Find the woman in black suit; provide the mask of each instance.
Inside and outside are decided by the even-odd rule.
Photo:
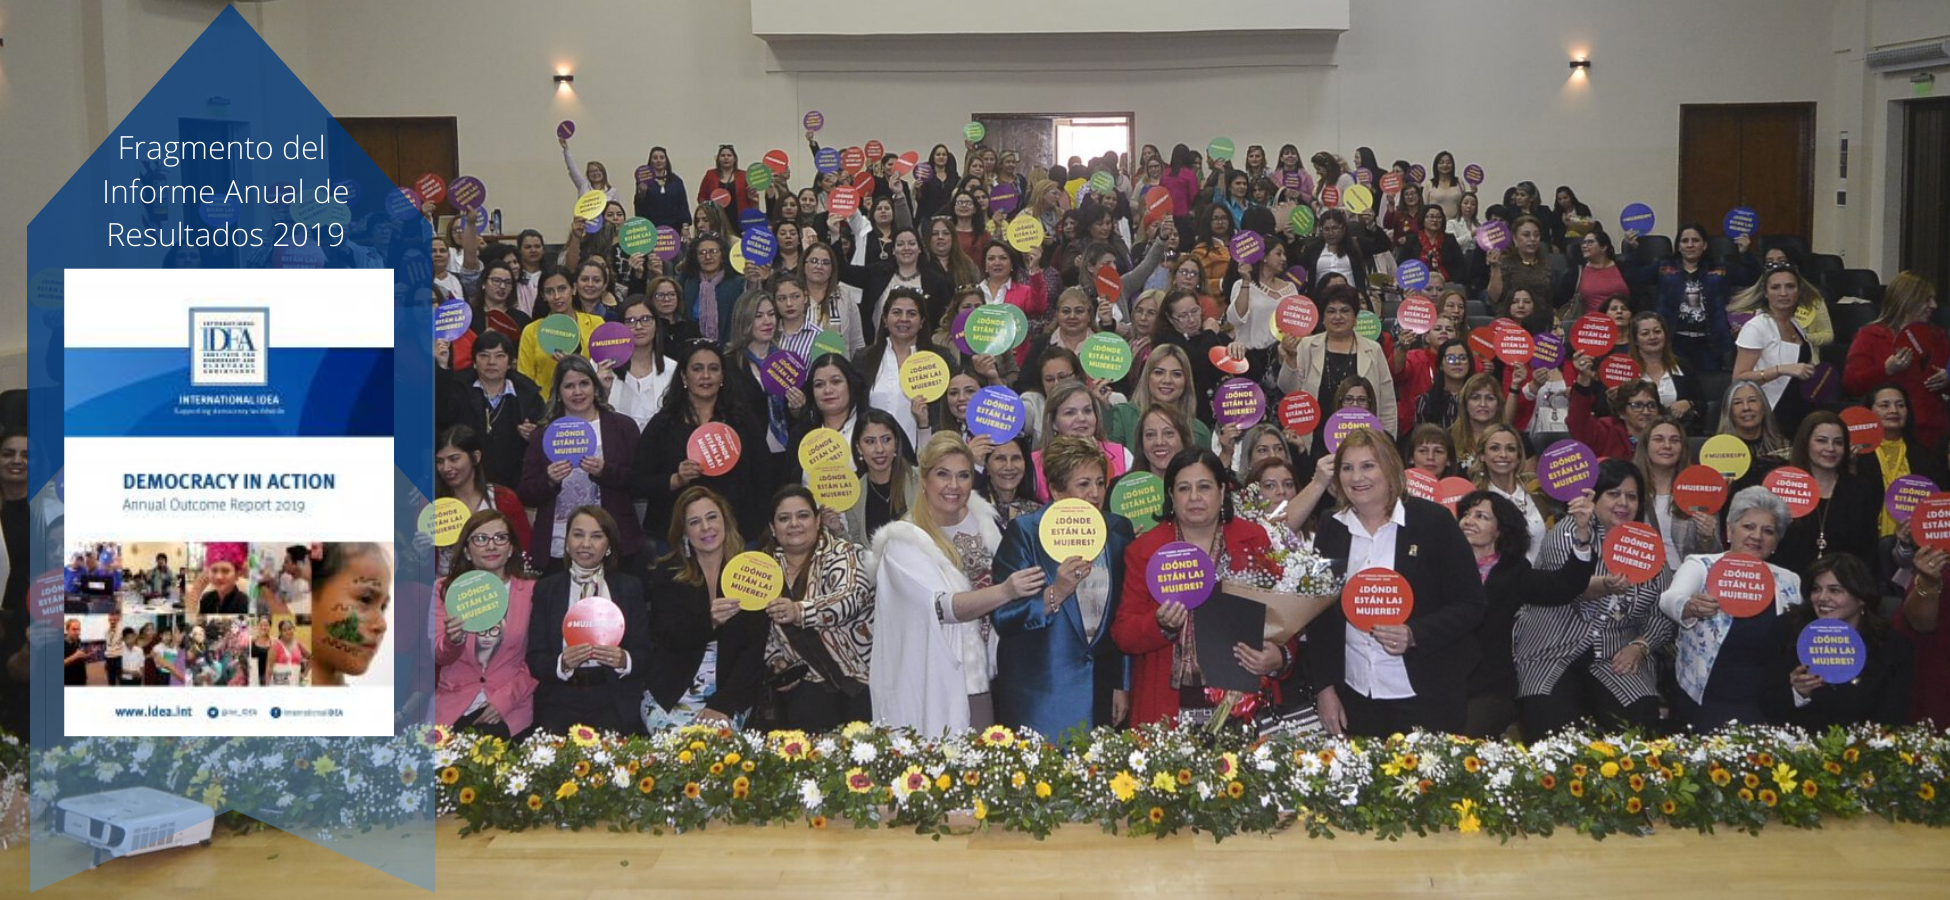
[[[756,700],[763,680],[765,646],[769,622],[762,612],[741,610],[738,600],[723,597],[720,579],[723,566],[746,546],[729,501],[708,488],[693,486],[682,491],[671,514],[668,537],[672,550],[651,569],[648,580],[653,598],[648,612],[651,636],[656,652],[648,667],[650,700],[642,708],[645,723],[651,730],[697,723],[712,723],[739,727]]]
[[[1516,694],[1518,683],[1511,638],[1517,613],[1523,603],[1567,604],[1587,588],[1596,557],[1570,558],[1562,569],[1547,571],[1534,570],[1528,560],[1530,537],[1526,517],[1509,498],[1489,490],[1477,490],[1463,497],[1456,506],[1460,528],[1478,564],[1487,599],[1484,617],[1475,634],[1482,656],[1468,678],[1468,721],[1463,733],[1473,737],[1499,738],[1517,718]],[[1571,501],[1568,514],[1576,520],[1584,545],[1590,546],[1592,502],[1587,496]]]
[[[1770,723],[1796,726],[1818,734],[1832,727],[1871,723],[1893,727],[1909,722],[1914,652],[1909,640],[1896,632],[1874,609],[1881,596],[1867,563],[1849,553],[1826,554],[1812,564],[1805,575],[1806,599],[1782,616],[1773,682],[1763,688],[1759,702]],[[1796,647],[1802,630],[1817,618],[1846,622],[1860,635],[1867,650],[1864,670],[1847,683],[1828,683],[1801,663]]]
[[[583,506],[570,513],[565,537],[567,570],[542,578],[534,588],[527,654],[529,669],[537,678],[534,724],[537,731],[561,734],[577,723],[628,735],[645,733],[641,710],[646,681],[644,672],[652,657],[648,615],[642,581],[616,568],[618,528],[614,519],[599,506]],[[609,598],[621,613],[624,627],[619,644],[564,644],[563,621],[574,601],[590,597]]]
[[[1307,627],[1307,671],[1315,686],[1321,722],[1331,733],[1382,736],[1419,728],[1459,733],[1467,726],[1467,679],[1479,656],[1474,631],[1483,618],[1487,600],[1475,559],[1453,516],[1439,504],[1407,496],[1402,463],[1387,435],[1371,429],[1356,429],[1342,441],[1335,455],[1337,495],[1343,499],[1340,510],[1322,521],[1316,539],[1316,550],[1329,559],[1345,560],[1348,573],[1390,568],[1405,577],[1413,593],[1413,606],[1405,625],[1376,625],[1368,632],[1352,626],[1335,603]]]

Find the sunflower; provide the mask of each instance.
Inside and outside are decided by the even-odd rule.
[[[972,787],[980,783],[980,773],[974,769],[963,773],[962,778],[963,783]]]
[[[750,780],[741,775],[733,781],[732,788],[733,798],[740,800],[744,799],[749,796],[750,788]]]
[[[1926,802],[1932,801],[1936,795],[1936,789],[1934,783],[1925,782],[1920,787],[1917,792],[1918,797]]]
[[[1580,779],[1585,778],[1588,772],[1588,768],[1582,764],[1574,764],[1572,767],[1572,773],[1574,777]]]
[[[1711,773],[1711,780],[1718,786],[1725,787],[1731,782],[1731,773],[1727,770],[1719,768],[1714,768]]]
[[[1771,808],[1777,804],[1779,798],[1775,791],[1771,789],[1762,789],[1758,795],[1762,803]]]
[[[1035,794],[1038,799],[1048,799],[1051,795],[1053,791],[1051,786],[1048,782],[1042,781],[1038,781],[1035,786]]]
[[[1472,755],[1466,757],[1463,761],[1463,766],[1467,772],[1474,774],[1480,771],[1483,765],[1482,761],[1477,757]]]
[[[578,778],[588,776],[591,770],[591,764],[585,760],[576,762],[572,768],[572,774]]]
[[[742,760],[742,756],[736,752],[727,753],[723,758],[723,763],[728,766],[736,765]]]
[[[460,777],[460,773],[456,767],[450,766],[442,769],[439,775],[439,779],[442,784],[449,785],[456,784]]]
[[[717,776],[722,775],[725,769],[724,764],[717,762],[713,762],[709,768],[710,775]]]
[[[1584,785],[1582,780],[1578,779],[1573,779],[1569,785],[1569,791],[1573,797],[1582,798],[1584,794]]]
[[[826,817],[822,815],[814,815],[809,822],[814,829],[826,829],[828,821]]]
[[[468,786],[460,790],[458,799],[460,804],[465,805],[469,805],[474,802],[477,796],[477,792],[474,787]]]
[[[1835,775],[1839,775],[1842,771],[1841,765],[1831,760],[1823,762],[1823,768],[1828,774]]]
[[[542,797],[532,794],[527,797],[526,804],[531,811],[539,811],[543,805]]]
[[[1645,785],[1644,778],[1637,774],[1632,774],[1628,779],[1628,784],[1634,793],[1642,791]]]
[[[1747,773],[1742,780],[1744,786],[1749,789],[1757,788],[1760,784],[1760,780],[1757,774],[1751,773]]]
[[[701,793],[701,786],[696,782],[688,782],[683,789],[685,796],[690,799],[696,799],[700,797]]]
[[[984,745],[991,746],[1008,747],[1014,745],[1016,741],[1016,737],[1012,730],[1002,725],[994,725],[984,730],[981,735],[980,740]]]
[[[1639,814],[1643,807],[1643,803],[1639,797],[1628,797],[1625,804],[1626,811],[1630,814]]]
[[[1858,761],[1860,753],[1858,748],[1852,746],[1844,750],[1843,757],[1844,761],[1852,764]]]
[[[867,793],[873,786],[872,777],[861,769],[857,767],[848,770],[845,777],[847,789],[854,793]]]
[[[1193,773],[1188,769],[1181,769],[1176,774],[1177,784],[1184,785],[1189,785],[1193,779]]]
[[[754,772],[756,767],[754,761],[747,759],[740,764],[740,770],[743,772],[748,774]]]
[[[1628,756],[1619,760],[1619,765],[1622,770],[1629,772],[1633,770],[1636,764],[1632,758]]]
[[[1545,790],[1549,791],[1555,789],[1557,783],[1557,779],[1554,775],[1546,773],[1540,778],[1540,786]]]
[[[645,775],[637,784],[638,788],[641,793],[648,794],[653,791],[657,783],[655,777],[650,775]]]
[[[1812,780],[1807,780],[1802,783],[1801,790],[1805,797],[1812,799],[1816,796],[1819,790],[1818,785]]]
[[[978,821],[984,821],[988,814],[988,805],[981,799],[977,797],[974,801],[972,813],[974,818]]]
[[[1228,797],[1235,800],[1240,799],[1245,794],[1245,787],[1241,782],[1235,781],[1227,783],[1226,792]]]
[[[576,724],[569,729],[569,735],[576,744],[583,747],[590,747],[596,745],[598,741],[598,732],[588,725]]]
[[[1670,816],[1676,813],[1677,809],[1677,804],[1671,800],[1666,800],[1661,803],[1660,808],[1662,814]]]
[[[1148,815],[1149,821],[1154,824],[1160,824],[1164,821],[1165,815],[1164,809],[1160,807],[1155,806],[1149,809]]]
[[[558,788],[555,794],[555,799],[560,800],[572,797],[578,792],[579,788],[573,781],[564,781]]]
[[[1741,800],[1745,802],[1752,802],[1755,798],[1752,790],[1745,788],[1738,790],[1738,795]]]

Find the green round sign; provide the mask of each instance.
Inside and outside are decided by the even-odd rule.
[[[1114,176],[1110,173],[1105,171],[1099,171],[1091,176],[1089,183],[1093,192],[1102,195],[1108,195],[1114,192],[1116,184]]]
[[[1315,225],[1315,215],[1311,207],[1304,205],[1297,205],[1289,215],[1289,223],[1297,236],[1304,237],[1312,235]]]
[[[472,633],[482,633],[501,623],[508,612],[509,596],[507,587],[500,578],[488,572],[477,570],[463,574],[446,587],[445,602],[446,615],[458,618],[464,631]]]
[[[986,136],[986,130],[984,125],[980,122],[971,122],[964,127],[964,134],[967,140],[971,142],[980,142]]]
[[[1016,318],[1022,312],[1011,303],[996,303],[982,305],[969,312],[964,329],[964,338],[970,349],[979,355],[999,355],[1013,349],[1019,344],[1026,329],[1018,325]],[[1026,315],[1022,322],[1026,326]]]
[[[1165,488],[1162,478],[1150,472],[1134,471],[1120,478],[1110,494],[1109,505],[1111,511],[1130,520],[1137,534],[1142,534],[1155,525],[1162,510]]]
[[[807,362],[829,353],[839,354],[843,357],[847,356],[847,350],[845,338],[840,332],[832,330],[821,330],[815,337],[811,345],[811,357]]]
[[[542,351],[552,353],[557,352],[572,353],[581,345],[581,335],[577,321],[574,317],[566,314],[555,314],[547,317],[537,324],[537,344]]]
[[[1208,159],[1220,159],[1231,160],[1235,152],[1235,146],[1232,140],[1226,137],[1217,137],[1212,140],[1207,149]]]
[[[652,221],[636,216],[623,222],[618,231],[618,244],[627,255],[647,254],[654,251],[658,238],[657,228]]]
[[[1358,336],[1371,340],[1377,340],[1382,332],[1383,324],[1381,318],[1372,310],[1360,312],[1356,320],[1354,330]]]
[[[773,172],[762,161],[752,164],[746,171],[749,190],[754,193],[763,193],[771,187],[773,179]]]
[[[1080,346],[1079,358],[1083,369],[1091,377],[1113,381],[1123,378],[1130,370],[1133,359],[1132,350],[1125,339],[1113,332],[1098,332],[1087,338]]]

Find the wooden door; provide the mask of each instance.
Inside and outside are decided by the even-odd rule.
[[[1940,99],[1910,101],[1905,104],[1905,161],[1902,177],[1902,224],[1899,268],[1916,271],[1941,291],[1950,291],[1950,98]],[[1893,273],[1884,273],[1885,281],[1893,277]]]
[[[337,119],[348,135],[397,186],[409,186],[423,174],[433,172],[449,183],[458,175],[457,120],[452,117],[363,117]],[[383,200],[383,186],[362,186],[354,211],[360,214],[376,209]],[[436,211],[437,215],[450,214],[455,210],[444,198]],[[344,176],[339,166],[333,165],[333,178]],[[335,148],[331,157],[339,159],[339,151]]]
[[[1717,235],[1727,212],[1738,205],[1753,208],[1758,215],[1760,234],[1789,234],[1812,240],[1814,103],[1781,103],[1773,104],[1682,105],[1679,164],[1680,219],[1669,227],[1675,231],[1680,222],[1699,222]]]

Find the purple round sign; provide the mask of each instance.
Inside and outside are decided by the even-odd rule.
[[[458,338],[467,332],[472,322],[472,308],[464,299],[450,299],[436,307],[434,315],[434,338],[451,341]]]
[[[1797,640],[1797,658],[1813,674],[1819,676],[1828,684],[1846,684],[1858,677],[1866,666],[1867,648],[1860,634],[1843,620],[1822,618],[1811,621],[1802,630]]]
[[[1231,239],[1231,253],[1235,262],[1246,265],[1257,263],[1264,257],[1266,250],[1264,239],[1255,232],[1245,229]]]
[[[804,380],[807,362],[799,354],[784,350],[778,350],[767,356],[761,364],[761,383],[767,393],[777,396],[784,396],[792,389],[800,387]]]
[[[1019,204],[1019,196],[1017,188],[1011,183],[1003,182],[995,185],[992,189],[989,196],[989,207],[992,212],[1001,213],[1009,213],[1014,211]]]
[[[610,362],[614,368],[620,368],[626,364],[634,350],[634,336],[629,325],[621,322],[607,322],[593,329],[588,340],[588,355],[592,362]]]
[[[1360,428],[1370,428],[1378,432],[1383,430],[1381,421],[1377,415],[1367,409],[1351,406],[1339,409],[1329,416],[1322,430],[1326,447],[1331,452],[1337,451],[1344,438],[1353,431]]]
[[[1285,274],[1297,288],[1303,293],[1307,292],[1310,282],[1310,274],[1304,265],[1296,264],[1289,267]]]
[[[819,150],[815,155],[815,163],[817,171],[821,173],[829,174],[838,172],[841,167],[841,155],[839,149],[827,147]]]
[[[966,336],[967,322],[971,314],[977,307],[972,307],[958,313],[951,327],[951,335],[953,344],[959,352],[967,356],[973,356],[978,354],[967,341]]]
[[[478,210],[483,204],[486,196],[484,183],[478,178],[473,176],[461,176],[448,185],[448,197],[456,208],[464,210]]]
[[[744,232],[742,247],[745,260],[748,265],[769,265],[776,259],[778,246],[776,238],[770,229],[761,226],[752,228]]]
[[[1417,259],[1409,259],[1399,264],[1396,273],[1396,283],[1405,290],[1419,290],[1427,286],[1431,278],[1431,272],[1425,263]]]
[[[1554,332],[1543,332],[1533,336],[1533,353],[1531,363],[1533,367],[1556,368],[1562,364],[1565,345],[1564,339]]]
[[[1216,587],[1214,563],[1204,551],[1192,543],[1180,541],[1163,545],[1150,559],[1146,568],[1147,585],[1152,596],[1158,603],[1175,602],[1189,609],[1196,608],[1208,599]]]
[[[1281,186],[1287,190],[1297,192],[1302,190],[1304,183],[1304,174],[1298,170],[1289,170],[1281,172]]]
[[[1486,251],[1501,251],[1507,249],[1512,241],[1509,229],[1502,221],[1492,220],[1480,226],[1475,233],[1474,239],[1478,247]]]
[[[635,170],[635,181],[640,188],[646,186],[655,179],[655,173],[653,167],[647,164],[639,166]]]
[[[1263,391],[1257,383],[1245,378],[1231,378],[1221,384],[1214,393],[1212,408],[1215,422],[1222,427],[1229,424],[1236,425],[1242,429],[1250,428],[1263,419],[1266,409],[1266,399]]]
[[[1758,228],[1758,214],[1754,209],[1747,207],[1736,207],[1729,211],[1723,221],[1723,231],[1729,239],[1752,235]]]
[[[1832,363],[1819,362],[1814,365],[1814,372],[1807,378],[1801,380],[1800,389],[1804,398],[1818,405],[1827,403],[1838,396],[1840,383],[1840,373]]]
[[[560,139],[566,140],[572,137],[576,129],[575,123],[571,120],[563,120],[558,125],[556,132]]]
[[[1938,490],[1938,486],[1928,477],[1916,474],[1908,474],[1892,480],[1885,494],[1884,508],[1895,522],[1906,522],[1913,516],[1916,505]]]
[[[1567,439],[1552,444],[1538,459],[1537,473],[1546,495],[1563,502],[1570,502],[1596,483],[1598,476],[1598,461],[1590,448],[1579,441]]]
[[[585,457],[593,455],[595,448],[595,435],[593,427],[584,420],[566,416],[550,423],[540,436],[546,457],[551,463],[564,462],[574,465]]]
[[[659,226],[657,230],[658,234],[654,252],[657,257],[666,262],[673,260],[681,254],[682,248],[681,236],[677,230],[669,226]]]
[[[987,436],[999,444],[1012,440],[1022,432],[1026,411],[1020,397],[1010,388],[999,386],[986,386],[977,391],[970,400],[965,412],[966,428],[971,435]]]

